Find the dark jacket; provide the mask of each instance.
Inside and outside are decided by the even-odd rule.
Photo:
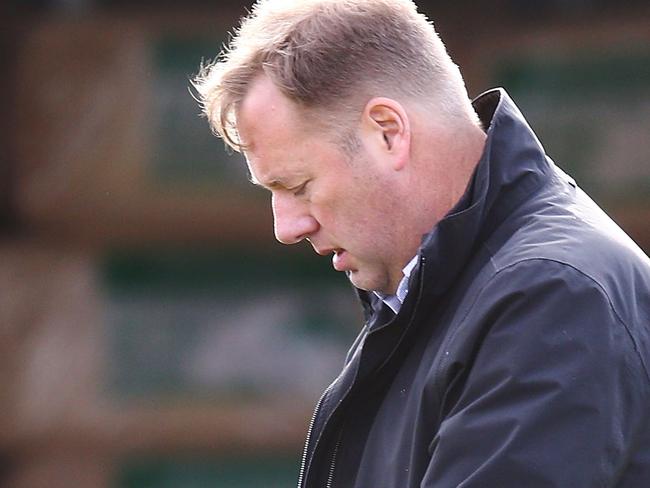
[[[405,302],[397,316],[371,295],[360,291],[367,322],[349,353],[345,367],[318,403],[306,445],[300,486],[352,488],[515,488],[650,487],[650,260],[545,154],[542,146],[504,90],[492,90],[473,102],[488,131],[486,147],[468,189],[453,210],[424,238]]]

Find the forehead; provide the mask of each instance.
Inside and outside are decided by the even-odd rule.
[[[301,128],[300,119],[297,106],[286,97],[273,83],[266,75],[259,75],[251,84],[246,95],[240,104],[237,111],[237,128],[242,142],[249,151],[255,151],[260,150],[257,146],[264,142],[274,140],[278,143],[284,142],[281,137],[285,135],[292,136]]]
[[[298,126],[294,109],[286,98],[266,76],[259,76],[251,85],[237,112],[237,127],[251,175],[251,179],[255,183],[270,187],[270,182],[279,178],[270,173],[277,164],[270,163],[287,158],[289,150],[299,135]]]
[[[306,115],[306,109],[301,108],[282,93],[267,76],[262,75],[253,81],[237,112],[237,126],[240,139],[244,146],[244,153],[250,169],[252,181],[271,187],[274,181],[281,182],[306,169],[306,165],[311,161],[313,153],[320,152],[326,139],[317,128],[318,124]]]

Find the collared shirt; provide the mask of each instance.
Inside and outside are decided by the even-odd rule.
[[[403,274],[404,275],[399,284],[397,289],[396,294],[385,294],[378,292],[373,292],[377,296],[396,314],[398,313],[408,292],[408,285],[410,274],[418,262],[418,255],[416,254],[402,270]]]

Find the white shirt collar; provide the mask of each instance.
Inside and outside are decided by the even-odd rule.
[[[418,255],[416,254],[407,264],[402,271],[404,275],[399,284],[397,289],[396,294],[385,294],[378,292],[372,292],[397,314],[401,307],[408,292],[408,284],[410,276],[418,261]]]

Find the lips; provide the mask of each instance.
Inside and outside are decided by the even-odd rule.
[[[348,261],[347,256],[347,252],[343,250],[336,250],[332,259],[333,266],[335,270],[340,271],[345,271],[349,270],[347,262]]]
[[[336,249],[332,248],[319,248],[315,246],[312,245],[316,253],[322,256],[325,256],[337,251]]]
[[[332,263],[335,270],[340,271],[349,271],[349,262],[348,253],[344,249],[338,248],[323,248],[315,246],[311,243],[316,253],[320,255],[325,256],[333,253],[332,259]]]

